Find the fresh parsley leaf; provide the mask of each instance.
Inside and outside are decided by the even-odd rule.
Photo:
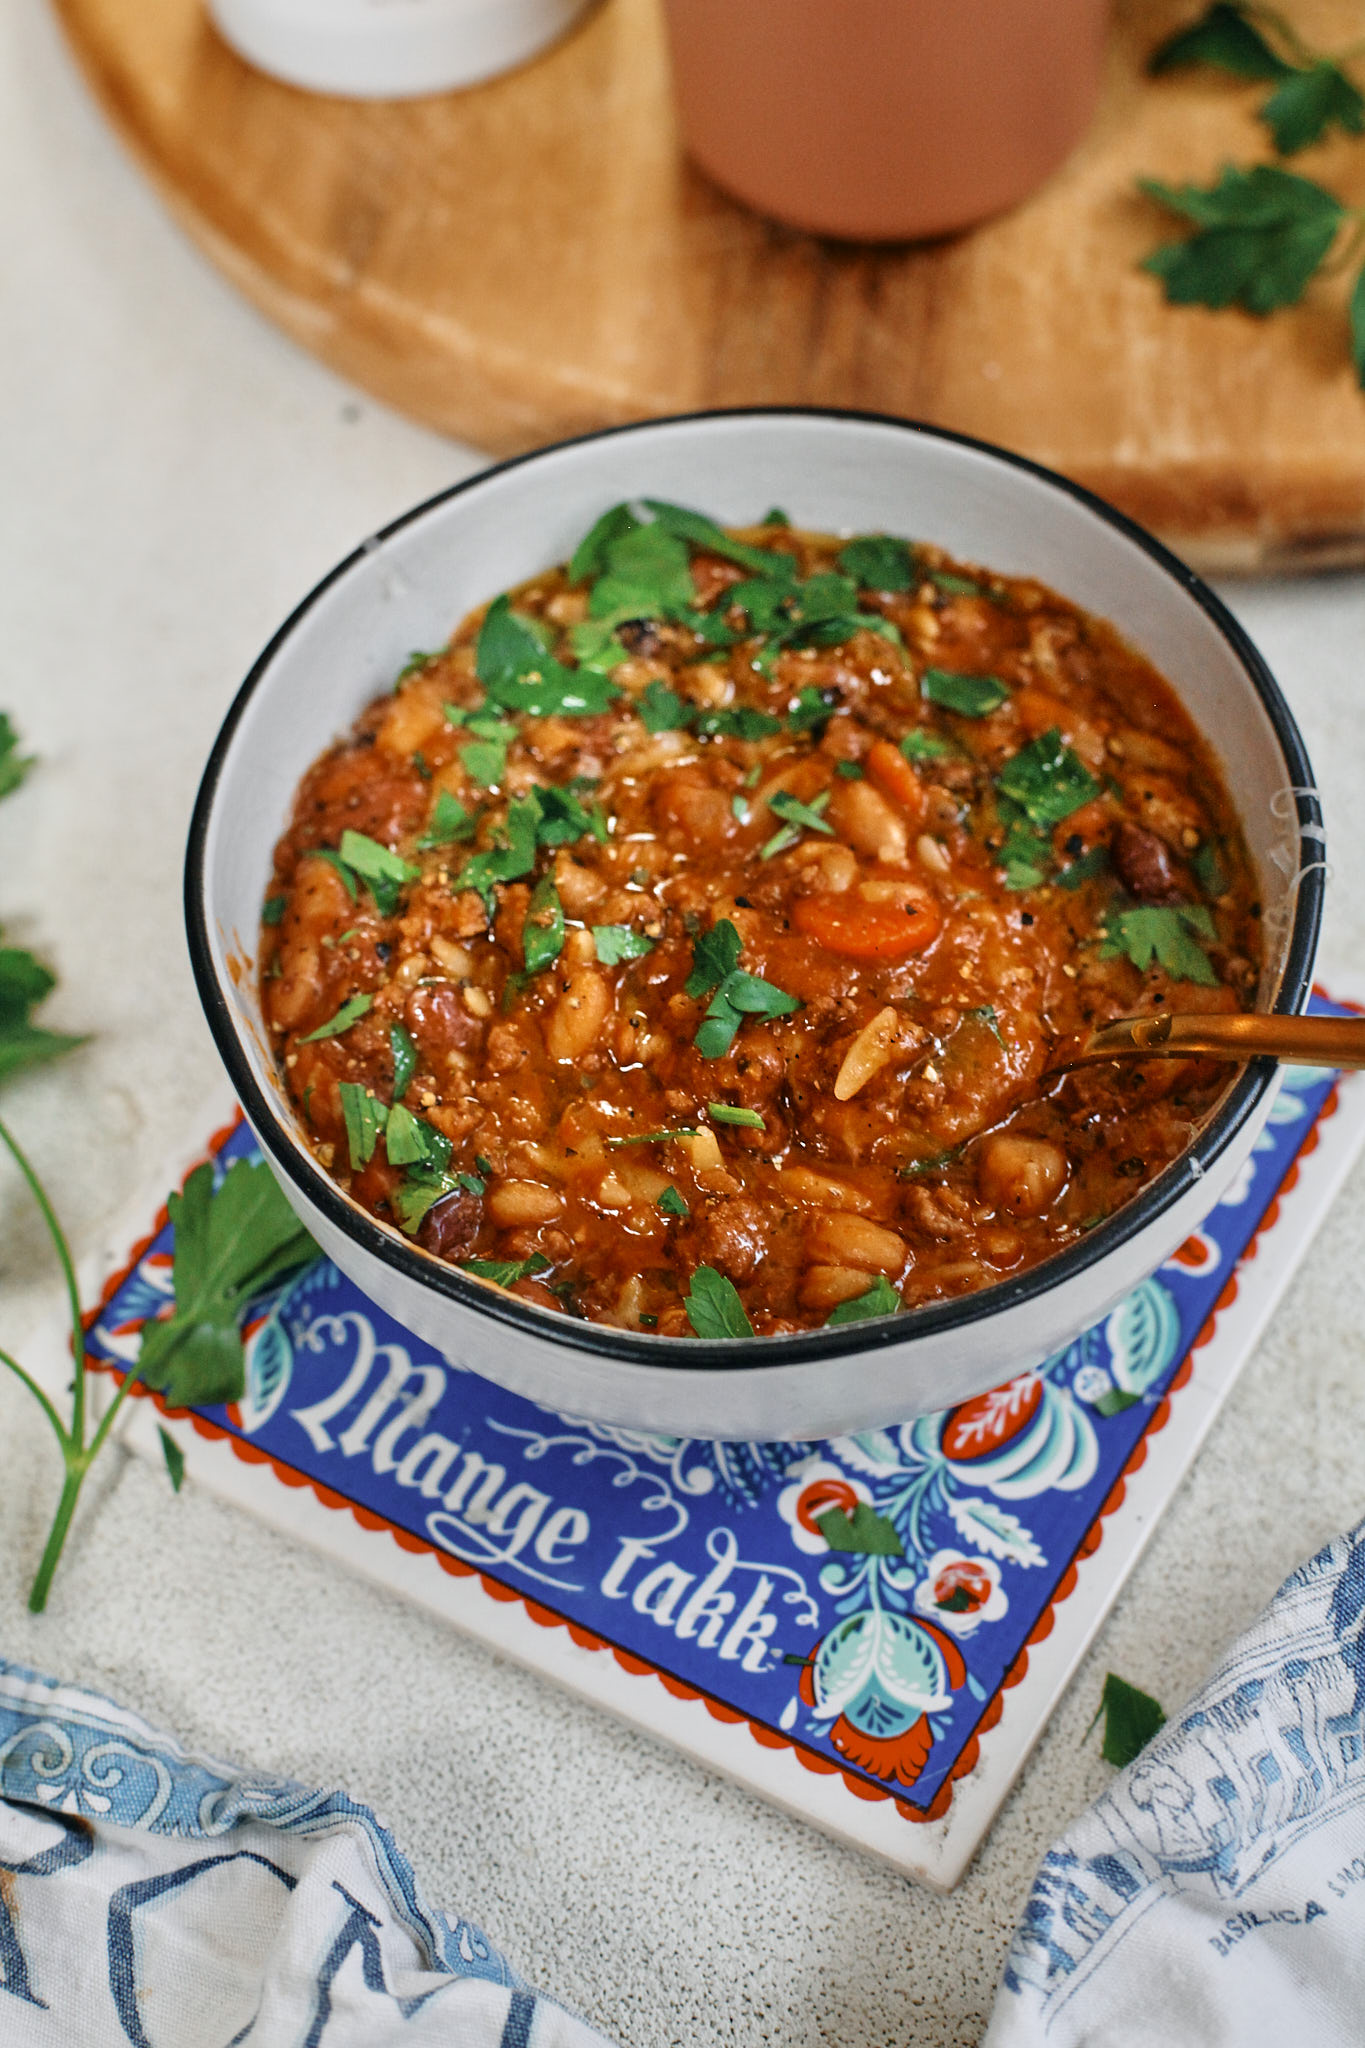
[[[509,598],[504,593],[489,607],[477,643],[476,670],[490,700],[508,710],[527,716],[593,716],[608,710],[619,692],[607,677],[589,669],[568,669],[550,655],[534,622],[512,610]]]
[[[767,511],[759,523],[765,526],[790,527],[792,523],[789,515],[781,507],[775,506]]]
[[[696,597],[687,545],[657,522],[647,526],[635,526],[611,542],[605,550],[606,565],[593,587],[589,602],[590,617],[614,625],[637,618],[660,619],[693,606]]]
[[[935,732],[922,728],[915,728],[902,736],[899,743],[901,751],[908,760],[917,763],[961,756],[961,750],[952,740]]]
[[[719,985],[737,968],[742,952],[742,940],[732,921],[722,918],[708,931],[698,936],[694,942],[692,970],[684,985],[684,992],[696,1000]]]
[[[833,837],[833,828],[820,816],[829,803],[829,791],[820,792],[808,806],[786,792],[779,791],[767,801],[769,809],[786,822],[760,849],[760,858],[767,859],[795,844],[799,838],[801,829],[813,829]]]
[[[694,1043],[703,1057],[710,1059],[722,1057],[728,1052],[743,1021],[742,1014],[730,1000],[723,987],[713,995],[704,1018],[694,1038]]]
[[[904,1556],[904,1550],[893,1523],[874,1509],[870,1503],[860,1500],[851,1512],[835,1506],[815,1517],[816,1524],[832,1550],[863,1555]]]
[[[925,671],[920,683],[921,697],[971,719],[989,715],[1008,700],[1008,689],[998,678],[931,668]]]
[[[1109,855],[1104,845],[1096,845],[1057,873],[1056,880],[1064,888],[1073,891],[1079,888],[1086,882],[1107,872],[1110,866]]]
[[[1218,979],[1200,943],[1216,941],[1216,928],[1208,908],[1200,903],[1175,905],[1138,905],[1125,910],[1111,910],[1106,917],[1100,958],[1126,956],[1139,971],[1146,971],[1154,961],[1172,978],[1215,987]]]
[[[491,916],[495,903],[494,884],[522,878],[534,869],[538,846],[538,833],[544,816],[540,794],[534,788],[523,797],[511,800],[503,825],[496,832],[494,845],[471,856],[455,876],[452,886],[456,892],[468,889],[478,892]]]
[[[405,1094],[418,1065],[418,1049],[410,1033],[402,1023],[395,1022],[390,1025],[389,1036],[393,1067],[392,1100],[397,1104]]]
[[[1205,895],[1215,899],[1224,894],[1229,886],[1229,880],[1217,847],[1212,840],[1205,840],[1194,855],[1192,864],[1195,875]]]
[[[378,1138],[388,1119],[388,1108],[361,1083],[343,1082],[339,1087],[352,1171],[360,1171],[373,1157]]]
[[[443,650],[433,651],[414,650],[398,673],[395,682],[395,689],[409,676],[425,668],[438,659]]]
[[[654,941],[643,933],[627,925],[593,925],[591,929],[598,961],[604,965],[612,966],[643,957],[653,948]]]
[[[883,1275],[863,1294],[839,1304],[826,1319],[826,1328],[896,1313],[903,1307],[899,1293]]]
[[[439,794],[426,831],[417,842],[417,849],[421,851],[472,839],[479,821],[478,814],[469,812],[461,802],[443,789]]]
[[[365,880],[381,915],[390,916],[396,911],[402,888],[420,878],[421,870],[369,836],[348,829],[342,832],[339,857],[346,867]]]
[[[690,1214],[689,1205],[677,1188],[670,1184],[660,1194],[656,1200],[656,1207],[666,1214],[680,1218],[687,1218]]]
[[[912,552],[908,542],[885,535],[860,536],[842,548],[837,558],[839,567],[860,586],[873,591],[893,593],[906,591],[914,585],[915,571]]]
[[[1334,62],[1324,59],[1286,76],[1260,110],[1260,119],[1270,128],[1277,154],[1290,156],[1325,139],[1333,125],[1346,134],[1359,135],[1365,131],[1365,99],[1349,77]]]
[[[697,1126],[684,1126],[628,1135],[606,1137],[604,1142],[608,1147],[617,1148],[643,1143],[665,1142],[681,1137],[696,1136]]]
[[[965,1010],[962,1017],[962,1023],[974,1022],[987,1030],[995,1039],[998,1045],[1004,1050],[1006,1044],[1000,1025],[998,1015],[992,1004],[980,1004]]]
[[[832,692],[828,695],[816,687],[808,686],[802,688],[795,704],[789,708],[787,716],[788,729],[793,732],[814,731],[826,724],[837,706],[837,695]]]
[[[537,885],[531,896],[523,926],[522,939],[526,975],[532,976],[551,966],[561,953],[565,938],[565,919],[561,901],[552,876],[546,875]]]
[[[1194,224],[1196,231],[1188,240],[1163,244],[1144,259],[1143,267],[1161,280],[1169,303],[1202,304],[1218,309],[1235,304],[1258,316],[1297,302],[1332,247],[1345,212],[1344,203],[1324,187],[1272,165],[1258,164],[1246,170],[1228,164],[1212,187],[1169,186],[1148,178],[1138,182],[1147,195]]]
[[[1087,1736],[1103,1714],[1105,1724],[1100,1753],[1104,1760],[1121,1768],[1131,1763],[1165,1724],[1166,1714],[1156,1699],[1110,1672],[1105,1679],[1100,1706],[1087,1731]]]
[[[707,1109],[714,1121],[720,1124],[761,1130],[767,1128],[760,1112],[747,1107],[719,1102],[708,1102]]]
[[[860,764],[854,761],[842,760],[835,763],[835,772],[842,778],[848,780],[864,779],[864,771]]]
[[[158,1434],[168,1475],[174,1492],[178,1494],[181,1489],[185,1475],[185,1458],[180,1446],[163,1426],[158,1425]]]
[[[684,1306],[694,1334],[701,1339],[717,1339],[751,1337],[755,1334],[738,1292],[730,1280],[708,1265],[701,1265],[693,1272]]]
[[[400,1186],[392,1192],[389,1199],[400,1228],[408,1235],[414,1235],[427,1214],[436,1203],[462,1187],[470,1178],[432,1167],[414,1165],[408,1169]]]
[[[352,901],[358,902],[358,877],[335,849],[319,847],[311,850],[308,857],[322,859],[332,866],[340,877]]]
[[[1006,835],[996,857],[1008,889],[1019,894],[1041,886],[1049,880],[1053,866],[1050,840],[1046,831],[1034,826],[1021,806],[1006,797],[997,795],[997,810]]]
[[[249,1303],[281,1276],[317,1257],[317,1248],[292,1211],[265,1163],[239,1160],[230,1165],[215,1190],[213,1166],[205,1162],[191,1174],[182,1193],[169,1196],[168,1211],[174,1233],[172,1314],[145,1324],[137,1367],[144,1384],[164,1393],[171,1408],[208,1405],[240,1398],[244,1388],[243,1351],[238,1319]]]
[[[451,1141],[427,1122],[415,1116],[403,1105],[395,1103],[388,1115],[385,1140],[389,1163],[394,1166],[420,1166],[443,1172],[447,1170],[451,1154]]]
[[[36,757],[18,755],[19,740],[7,713],[0,712],[0,799],[10,794],[19,787],[34,764]]]
[[[55,976],[27,950],[0,946],[0,1080],[7,1079],[21,1070],[54,1058],[84,1042],[82,1037],[50,1031],[31,1022],[31,1013],[55,987]]]
[[[575,624],[570,629],[570,642],[579,668],[593,669],[605,674],[629,657],[627,651],[617,636],[614,625],[610,621],[588,619]]]
[[[346,1000],[334,1015],[322,1025],[300,1039],[299,1043],[309,1043],[341,1035],[370,1010],[374,1000],[372,994],[355,994]]]
[[[620,503],[601,515],[578,545],[570,562],[568,574],[571,582],[578,583],[601,575],[607,565],[608,551],[612,545],[636,529],[641,523],[635,516],[627,503]]]
[[[460,1270],[508,1289],[519,1280],[547,1268],[552,1262],[542,1254],[536,1253],[522,1261],[472,1259],[461,1262]]]
[[[1032,824],[1043,829],[1056,825],[1099,794],[1100,786],[1074,752],[1062,742],[1060,729],[1054,727],[1019,751],[997,775],[997,788],[1020,807]]]
[[[650,682],[636,706],[638,714],[650,733],[687,729],[697,715],[697,708],[687,702],[666,685],[656,679]]]
[[[1199,20],[1161,42],[1148,61],[1148,70],[1153,76],[1195,64],[1208,64],[1246,79],[1276,82],[1292,73],[1293,67],[1276,53],[1241,9],[1225,0],[1217,0]]]
[[[768,736],[780,730],[782,720],[751,706],[736,706],[713,711],[700,712],[696,721],[696,729],[700,735],[711,737],[732,737],[751,742]]]
[[[287,897],[282,894],[276,894],[266,899],[262,907],[261,918],[262,924],[268,927],[275,927],[280,924],[287,908]]]
[[[500,786],[505,778],[508,751],[517,735],[516,725],[493,716],[476,715],[467,719],[467,726],[473,737],[459,751],[462,764],[471,779],[482,787],[493,788]]]
[[[784,552],[756,547],[736,540],[705,516],[663,501],[644,500],[662,530],[691,544],[748,568],[756,575],[789,582],[795,578],[796,566],[792,557]]]
[[[595,831],[593,814],[583,805],[575,791],[568,785],[537,785],[535,792],[541,813],[536,829],[537,843],[543,846],[553,847],[572,843]]]

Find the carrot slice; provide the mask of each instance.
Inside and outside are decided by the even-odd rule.
[[[791,908],[794,927],[832,952],[850,959],[896,961],[924,950],[937,937],[942,925],[941,913],[929,897],[907,891],[903,897],[870,901],[853,892],[798,897]]]
[[[914,822],[922,818],[925,807],[924,789],[917,771],[896,746],[884,739],[877,739],[870,748],[865,761],[866,773],[881,791],[908,812]]]

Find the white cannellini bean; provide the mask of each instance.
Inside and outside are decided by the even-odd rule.
[[[549,1055],[557,1061],[576,1060],[586,1053],[597,1038],[610,1006],[610,990],[601,975],[584,965],[573,972],[552,1012],[546,1036]]]
[[[916,842],[916,851],[921,862],[935,872],[942,874],[949,873],[951,864],[949,857],[941,842],[928,833],[920,834]]]
[[[899,1274],[906,1262],[906,1248],[903,1240],[895,1233],[863,1217],[844,1212],[832,1212],[811,1218],[806,1231],[806,1254],[816,1263],[852,1266],[874,1273]]]
[[[543,1184],[528,1180],[508,1180],[493,1186],[487,1197],[489,1211],[499,1225],[505,1227],[526,1227],[548,1222],[561,1215],[562,1197],[558,1191]]]
[[[814,1310],[828,1310],[846,1301],[860,1297],[867,1292],[870,1284],[868,1270],[848,1266],[817,1264],[807,1268],[802,1276],[799,1289],[799,1299],[802,1306]]]
[[[437,961],[451,973],[458,976],[465,976],[472,972],[474,964],[473,956],[467,947],[435,934],[428,941],[430,951]]]
[[[888,1063],[894,1050],[899,1028],[899,1017],[894,1007],[888,1005],[873,1017],[856,1036],[844,1058],[834,1084],[834,1097],[841,1102],[849,1100]]]
[[[825,1177],[805,1167],[789,1167],[780,1170],[777,1177],[780,1190],[789,1197],[827,1208],[869,1213],[875,1206],[873,1198],[859,1189]]]

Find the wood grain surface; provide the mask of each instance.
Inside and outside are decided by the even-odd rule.
[[[1203,73],[1146,81],[1142,57],[1198,0],[1120,0],[1102,113],[1086,142],[1049,184],[1016,212],[952,242],[891,250],[837,246],[772,226],[730,202],[679,157],[657,0],[605,0],[579,30],[530,67],[474,91],[399,103],[352,103],[303,94],[253,73],[215,36],[199,0],[53,0],[98,99],[188,233],[263,312],[336,369],[397,408],[489,451],[510,452],[607,423],[708,406],[790,401],[870,408],[940,423],[1021,449],[1108,496],[1206,568],[1291,569],[1365,562],[1365,403],[1347,361],[1344,278],[1316,284],[1304,305],[1268,320],[1164,306],[1156,283],[1135,267],[1166,221],[1133,191],[1137,174],[1205,180],[1223,163],[1267,154],[1253,110],[1263,92]],[[1365,143],[1338,141],[1295,158],[1294,167],[1365,201]],[[1355,0],[1289,0],[1301,30],[1327,47],[1345,45],[1360,28]]]

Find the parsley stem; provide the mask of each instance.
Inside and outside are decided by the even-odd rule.
[[[85,1355],[84,1332],[77,1281],[67,1241],[37,1174],[8,1127],[0,1119],[0,1140],[9,1151],[30,1189],[52,1240],[64,1277],[72,1329],[74,1368],[73,1410],[69,1442],[78,1453],[84,1446],[85,1388]]]
[[[8,1367],[20,1380],[39,1403],[47,1417],[65,1454],[69,1439],[53,1403],[35,1379],[7,1352],[0,1350],[0,1363]]]
[[[125,1398],[140,1378],[140,1368],[134,1366],[125,1373],[111,1402],[100,1422],[86,1454],[87,1463],[93,1463],[108,1436],[119,1409]]]
[[[89,1463],[84,1457],[72,1458],[68,1452],[67,1469],[57,1509],[40,1564],[28,1601],[30,1612],[37,1613],[44,1611],[51,1584],[65,1544],[79,1494]]]

